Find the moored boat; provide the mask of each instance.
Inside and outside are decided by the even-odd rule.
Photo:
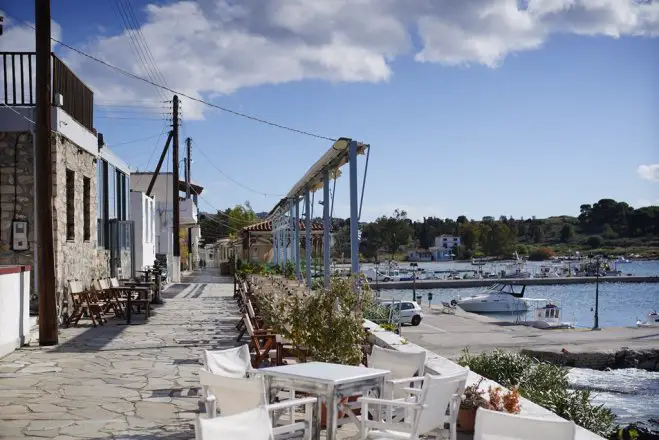
[[[523,312],[528,310],[528,304],[523,298],[524,293],[526,286],[522,284],[521,290],[515,291],[515,287],[511,284],[495,284],[483,293],[464,298],[459,298],[451,302],[468,312],[479,313],[495,313],[518,312]]]

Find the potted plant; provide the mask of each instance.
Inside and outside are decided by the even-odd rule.
[[[465,433],[473,433],[474,429],[476,414],[479,407],[483,407],[490,410],[516,414],[520,412],[520,405],[519,401],[520,397],[519,391],[515,388],[505,393],[501,387],[489,387],[487,393],[489,397],[485,397],[485,391],[479,388],[484,379],[482,377],[478,382],[466,387],[462,399],[458,416],[458,430]]]
[[[474,429],[476,413],[479,407],[488,407],[488,401],[484,398],[485,390],[480,390],[480,386],[484,379],[482,377],[477,383],[467,386],[464,391],[462,398],[458,415],[457,427],[460,432],[468,433],[472,433]]]

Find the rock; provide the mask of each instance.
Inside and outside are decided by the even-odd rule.
[[[618,437],[613,437],[622,440],[659,440],[659,419],[649,419],[647,422],[643,421],[631,424],[620,430]]]

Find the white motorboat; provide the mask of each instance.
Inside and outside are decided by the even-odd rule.
[[[522,285],[520,291],[515,291],[514,286],[510,284],[495,284],[483,293],[464,298],[460,298],[451,302],[468,312],[479,313],[495,313],[518,312],[523,312],[528,310],[528,304],[523,298],[524,293],[526,286]]]
[[[524,324],[539,329],[563,329],[574,328],[574,323],[561,322],[561,318],[562,312],[561,308],[554,304],[550,301],[542,299],[537,299],[531,300],[527,299],[527,301],[537,301],[538,303],[542,302],[545,304],[537,306],[532,315],[532,319],[526,321]]]
[[[659,313],[656,312],[658,311],[654,311],[647,314],[646,321],[642,321],[638,320],[637,323],[637,327],[659,327]]]

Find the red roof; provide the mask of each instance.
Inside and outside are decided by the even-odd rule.
[[[272,232],[272,220],[268,220],[257,223],[253,224],[242,229],[242,231],[251,232]],[[318,222],[312,222],[312,231],[323,231],[323,224]],[[300,230],[305,232],[305,222],[302,220],[300,220]]]

